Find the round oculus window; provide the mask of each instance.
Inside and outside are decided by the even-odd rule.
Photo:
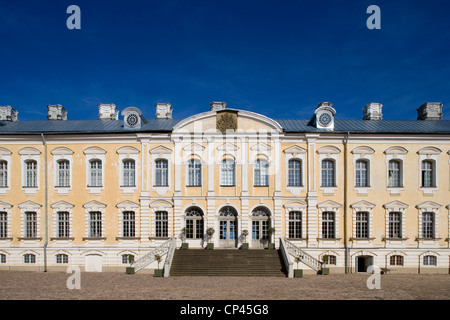
[[[138,115],[134,113],[132,113],[128,115],[126,119],[126,124],[130,127],[136,127],[138,125],[139,121]]]
[[[323,126],[329,126],[331,124],[332,120],[332,116],[328,113],[322,113],[319,117],[319,124]]]

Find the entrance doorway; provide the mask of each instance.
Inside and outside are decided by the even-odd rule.
[[[252,216],[252,242],[251,244],[253,248],[264,248],[268,247],[269,239],[267,230],[270,225],[270,214],[266,208],[262,207],[258,207],[253,211]]]
[[[356,270],[358,273],[361,272],[367,272],[368,267],[372,265],[373,265],[373,256],[360,256],[356,257]]]
[[[234,208],[228,206],[221,209],[219,217],[219,246],[225,248],[233,248],[237,246],[237,239],[236,235],[237,229],[237,213]]]

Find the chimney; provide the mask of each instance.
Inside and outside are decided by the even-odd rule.
[[[58,105],[48,105],[47,107],[48,111],[48,115],[47,116],[48,120],[67,120],[67,115],[68,111],[61,105],[57,104]]]
[[[10,106],[9,105],[7,106],[0,106],[0,120],[5,121],[11,122],[15,122],[18,121],[18,111],[17,111]]]
[[[156,113],[155,118],[158,119],[172,119],[172,114],[173,108],[172,108],[170,103],[157,103],[156,106]]]
[[[217,111],[221,110],[226,109],[226,105],[228,105],[224,102],[211,102],[210,105],[211,106],[210,110],[213,111]]]
[[[384,106],[380,103],[368,103],[363,109],[363,120],[382,120],[382,106]]]
[[[99,120],[118,120],[119,112],[119,111],[115,104],[98,104],[99,112],[98,116]]]
[[[428,102],[423,104],[418,108],[417,109],[418,115],[417,120],[441,120],[443,116],[442,109],[443,103],[439,102]]]

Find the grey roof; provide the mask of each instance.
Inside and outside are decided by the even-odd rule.
[[[336,119],[335,122],[334,132],[368,133],[450,133],[450,120],[342,120]],[[311,123],[311,120],[284,119],[282,120],[276,120],[283,128],[287,132],[324,132],[324,130],[315,128]]]
[[[0,134],[37,134],[41,133],[52,134],[77,133],[113,133],[136,132],[170,132],[173,128],[180,120],[164,119],[153,119],[141,124],[141,129],[124,129],[123,120],[77,120],[51,121],[47,120],[10,122],[0,121]],[[437,121],[429,120],[343,120],[335,119],[335,125],[334,132],[369,133],[450,133],[450,120],[441,120]],[[311,124],[311,120],[291,119],[276,120],[280,124],[285,132],[299,133],[310,132],[329,132],[322,129],[317,129]]]

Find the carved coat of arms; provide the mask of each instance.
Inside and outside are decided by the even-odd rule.
[[[235,130],[237,129],[237,114],[233,112],[219,112],[221,113],[217,113],[216,124],[216,128],[222,132],[223,133],[230,129]]]

